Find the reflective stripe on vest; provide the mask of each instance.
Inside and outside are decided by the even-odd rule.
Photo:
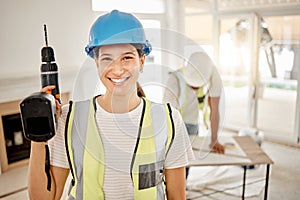
[[[203,110],[204,106],[206,103],[207,97],[206,99],[207,95],[205,93],[204,95],[203,87],[199,87],[199,89],[197,91],[197,95],[199,107],[200,110]]]
[[[182,68],[176,71],[170,73],[174,73],[175,78],[177,79],[178,87],[178,94],[179,100],[178,98],[179,104],[179,108],[182,110],[183,107],[185,106],[187,94],[187,85],[185,80],[183,76],[182,75]]]
[[[176,71],[170,72],[170,74],[173,74],[177,81],[178,91],[178,102],[179,110],[181,114],[182,115],[183,115],[184,109],[186,105],[187,101],[187,98],[186,98],[188,95],[187,85],[183,76],[182,75],[182,68]]]
[[[83,101],[71,104],[67,120],[66,133],[66,144],[70,166],[74,181],[74,185],[71,189],[69,199],[104,199],[103,185],[104,181],[104,172],[105,160],[103,146],[101,138],[98,132],[97,125],[95,119],[95,97],[94,100]],[[170,106],[166,104],[157,104],[143,99],[144,104],[138,136],[131,164],[131,173],[134,189],[134,199],[165,199],[165,191],[163,181],[164,161],[174,137],[174,126],[171,114]]]
[[[183,67],[178,70],[170,73],[174,73],[175,76],[177,80],[178,86],[178,90],[179,106],[181,114],[183,114],[184,108],[187,102],[188,96],[189,85],[186,82],[182,74]],[[205,103],[207,95],[204,93],[203,89],[204,89],[202,85],[197,91],[197,96],[199,108],[201,110],[203,110]]]
[[[197,91],[197,95],[199,107],[200,110],[202,110],[203,120],[204,124],[207,129],[209,128],[209,124],[208,126],[210,119],[210,108],[208,102],[208,95],[205,94],[203,90],[205,89],[202,87],[200,87]]]
[[[184,114],[184,109],[187,103],[189,86],[186,82],[183,76],[182,77],[182,72],[183,68],[181,68],[178,70],[170,73],[174,73],[178,83],[178,90],[179,96],[178,94],[179,102],[179,110],[182,115]],[[208,97],[207,93],[204,93],[204,86],[201,86],[197,91],[196,95],[197,97],[199,109],[202,111],[203,119],[204,124],[206,128],[209,128],[208,121],[209,123],[210,117],[210,108],[208,104]]]

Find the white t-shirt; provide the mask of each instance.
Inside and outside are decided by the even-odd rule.
[[[103,109],[97,104],[96,119],[97,125],[104,145],[106,166],[105,168],[104,183],[103,187],[106,199],[133,199],[133,192],[132,181],[130,175],[130,166],[136,142],[137,135],[142,112],[143,104],[142,102],[137,108],[128,113],[118,114],[109,113]],[[169,169],[182,167],[187,165],[189,161],[194,159],[194,157],[188,135],[180,114],[176,109],[172,108],[172,115],[175,127],[175,135],[173,143],[167,155],[165,162],[165,168]],[[69,164],[67,158],[64,136],[65,128],[65,122],[69,106],[63,106],[61,117],[58,123],[58,129],[54,138],[49,141],[50,153],[50,159],[51,165],[64,168],[69,168]]]
[[[177,109],[179,110],[182,109],[181,112],[182,117],[185,123],[190,124],[198,124],[199,112],[199,106],[196,91],[189,87],[181,88],[180,89],[181,85],[187,86],[183,78],[178,78],[176,72],[173,72],[168,75],[164,94],[163,101],[169,103]],[[220,97],[222,92],[222,81],[216,69],[217,68],[212,68],[211,76],[207,78],[208,81],[206,85],[204,85],[204,93],[208,92],[209,97]],[[179,81],[184,81],[184,84],[180,85]],[[180,95],[184,95],[183,98],[184,100],[181,99]],[[180,73],[182,72],[177,72]]]

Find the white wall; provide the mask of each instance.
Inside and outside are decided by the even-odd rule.
[[[91,0],[28,0],[24,1],[20,0],[1,0],[0,3],[0,64],[0,79],[4,78],[24,76],[39,76],[39,72],[41,63],[40,50],[45,45],[44,38],[43,24],[47,24],[48,32],[48,39],[49,45],[53,47],[55,51],[56,60],[60,71],[67,71],[74,68],[78,69],[81,65],[86,57],[84,49],[88,41],[88,37],[89,29],[94,20],[98,15],[91,10]]]

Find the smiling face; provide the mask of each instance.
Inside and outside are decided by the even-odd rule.
[[[140,57],[136,48],[129,44],[118,44],[114,45],[110,45],[99,47],[99,55],[95,59],[98,68],[100,79],[106,88],[106,95],[115,96],[120,96],[129,97],[133,94],[136,94],[137,89],[136,86],[140,71],[142,70],[145,58],[144,55]]]

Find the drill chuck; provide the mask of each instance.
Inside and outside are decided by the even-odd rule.
[[[42,48],[41,53],[41,58],[42,62],[41,69],[41,80],[42,88],[43,88],[50,85],[55,85],[55,87],[52,91],[52,94],[61,104],[59,87],[58,72],[58,67],[56,63],[55,64],[55,59],[54,52],[53,48],[49,47],[48,44],[47,35],[46,24],[44,27],[45,34],[45,38],[46,46]]]

